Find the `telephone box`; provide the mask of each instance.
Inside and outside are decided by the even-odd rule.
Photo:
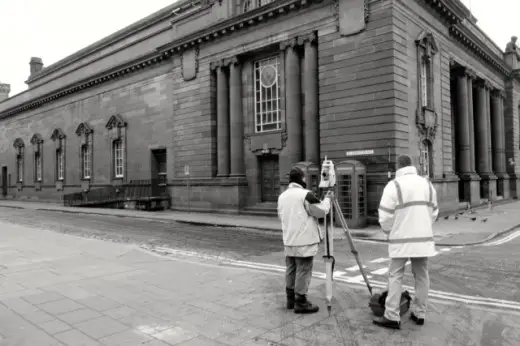
[[[296,164],[295,166],[301,169],[304,173],[306,178],[307,188],[308,189],[314,192],[316,196],[319,196],[319,189],[320,169],[315,163],[308,161],[304,161]]]
[[[358,161],[350,160],[340,162],[336,167],[337,191],[336,193],[337,199],[349,228],[364,228],[367,224],[367,199],[366,176],[366,166]]]

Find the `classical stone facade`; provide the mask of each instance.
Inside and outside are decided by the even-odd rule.
[[[519,123],[520,91],[520,55],[514,39],[503,51],[486,37],[467,8],[457,0],[396,1],[386,0],[242,0],[196,1],[176,3],[46,68],[40,58],[31,58],[27,92],[2,100],[8,85],[0,84],[0,158],[3,198],[60,200],[64,194],[158,177],[165,177],[173,208],[235,212],[265,208],[272,211],[279,192],[287,185],[287,174],[292,165],[302,161],[317,170],[325,155],[338,163],[347,159],[361,161],[365,167],[360,186],[342,178],[338,190],[349,215],[353,205],[367,205],[368,215],[375,218],[381,192],[395,167],[395,158],[407,153],[436,186],[443,211],[453,211],[467,204],[476,205],[492,200],[517,198],[520,191]],[[357,191],[357,203],[344,196]]]

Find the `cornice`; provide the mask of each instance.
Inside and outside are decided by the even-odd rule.
[[[90,89],[130,74],[138,72],[146,68],[154,66],[170,59],[171,55],[167,52],[159,53],[155,52],[115,68],[103,72],[93,77],[88,78],[63,88],[26,102],[0,113],[0,119],[8,117],[24,111],[36,108],[50,102],[73,94],[77,92]]]
[[[503,58],[497,56],[486,47],[481,44],[480,40],[476,37],[466,28],[460,25],[452,25],[449,30],[451,36],[452,36],[458,41],[475,54],[483,61],[494,68],[498,71],[505,75],[509,75],[511,70],[507,66],[503,60]]]
[[[0,112],[0,119],[15,115],[21,112],[36,108],[61,98],[69,96],[77,92],[86,90],[114,80],[152,66],[162,63],[170,58],[176,53],[181,53],[185,50],[219,39],[238,31],[243,30],[272,19],[306,7],[313,3],[321,3],[325,0],[279,0],[239,15],[192,34],[156,49],[156,51],[115,68],[103,72],[65,87],[29,101],[25,102],[10,109]]]
[[[470,10],[459,0],[424,0],[424,1],[451,24],[456,24],[469,17],[471,14]]]
[[[274,1],[264,6],[259,7],[228,19],[212,26],[194,33],[163,46],[157,48],[158,51],[162,52],[166,51],[172,54],[207,42],[214,41],[238,31],[246,29],[280,16],[286,15],[292,12],[308,6],[312,3],[320,3],[324,0],[281,0]]]

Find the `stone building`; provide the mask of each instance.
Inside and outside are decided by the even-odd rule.
[[[158,177],[165,179],[175,209],[217,210],[234,212],[267,206],[270,211],[280,191],[287,183],[287,173],[293,164],[303,161],[319,164],[325,155],[337,162],[356,159],[365,165],[367,189],[359,195],[368,202],[368,214],[376,217],[379,199],[397,155],[408,154],[437,187],[442,212],[454,211],[468,202],[473,206],[489,200],[517,198],[520,190],[519,124],[520,86],[520,55],[514,41],[503,51],[479,29],[470,11],[458,0],[198,0],[177,2],[46,68],[40,58],[31,58],[27,91],[4,100],[8,86],[0,84],[0,158],[3,198],[50,200],[60,201],[63,194]]]

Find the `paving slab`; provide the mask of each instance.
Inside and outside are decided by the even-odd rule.
[[[7,224],[0,221],[0,244],[28,256],[56,259],[50,261],[57,275],[54,282],[47,280],[36,287],[39,291],[18,290],[16,296],[0,297],[0,332],[2,344],[22,346],[47,345],[102,345],[106,346],[143,344],[149,346],[182,345],[351,345],[409,345],[515,345],[520,338],[520,309],[504,308],[486,308],[461,303],[447,298],[430,300],[426,326],[416,326],[405,315],[401,331],[390,331],[373,325],[371,312],[367,305],[369,296],[364,286],[336,283],[332,316],[328,315],[324,301],[324,281],[313,278],[308,297],[320,307],[320,312],[312,315],[297,315],[285,309],[284,277],[281,273],[229,266],[192,259],[165,258],[130,245],[87,240],[82,238]],[[68,262],[68,257],[73,258],[87,275],[83,277],[69,277],[65,283],[59,277],[61,264]],[[15,282],[22,287],[31,277],[14,272]],[[72,249],[80,249],[85,255],[83,264]],[[3,276],[10,278],[10,263],[6,261]],[[126,266],[129,270],[114,274],[114,266]],[[43,273],[51,269],[43,267]],[[97,275],[88,275],[90,270]],[[92,259],[103,258],[101,262]]]

